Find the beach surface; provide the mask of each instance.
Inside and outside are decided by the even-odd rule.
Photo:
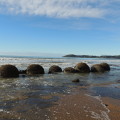
[[[9,100],[9,104],[11,104],[10,101],[17,101],[17,103],[15,102],[14,106],[7,111],[8,110],[0,110],[0,120],[46,120],[119,120],[120,116],[120,99],[115,99],[111,97],[107,97],[95,96],[91,95],[91,94],[88,87],[82,86],[83,87],[72,88],[70,94],[59,94],[57,93],[53,95],[35,96],[24,96],[20,95],[16,96],[16,98]],[[29,100],[32,99],[31,102],[37,102],[35,103],[31,103],[32,107],[28,103]],[[27,99],[27,102],[24,101],[26,101]]]
[[[51,119],[56,120],[119,120],[120,116],[120,100],[116,99],[115,99],[108,97],[92,96],[84,90],[79,91],[74,90],[75,93],[71,95],[68,95],[62,96],[60,100],[55,104],[58,104],[54,106],[49,109],[51,112]]]
[[[74,59],[62,58],[28,58],[22,57],[18,58],[14,57],[0,57],[0,65],[7,64],[11,64],[15,65],[18,69],[22,70],[26,69],[26,67],[32,63],[39,64],[43,66],[45,70],[45,75],[31,76],[21,75],[17,78],[0,78],[0,120],[119,120],[120,116],[120,76],[120,60],[114,59],[82,59],[78,58]],[[51,65],[59,65],[63,69],[66,67],[73,67],[79,62],[84,62],[91,66],[94,64],[99,63],[105,62],[110,64],[111,71],[103,73],[97,74],[93,73],[83,74],[67,74],[63,73],[55,74],[48,74],[48,70]],[[77,83],[71,82],[76,79],[81,80]]]

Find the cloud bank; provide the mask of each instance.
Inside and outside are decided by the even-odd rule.
[[[19,14],[25,14],[34,15],[45,16],[58,18],[62,18],[79,17],[77,18],[84,17],[98,18],[102,18],[105,16],[110,14],[111,12],[109,11],[113,11],[112,6],[113,4],[120,3],[120,0],[0,0],[0,12],[2,13]]]

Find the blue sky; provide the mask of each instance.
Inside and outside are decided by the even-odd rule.
[[[85,54],[92,55],[120,55],[120,14],[120,0],[33,0],[0,0],[0,54],[17,55],[26,55],[30,56],[34,55],[47,56],[59,56],[67,54],[77,54],[81,55]]]

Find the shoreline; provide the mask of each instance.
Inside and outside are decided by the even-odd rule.
[[[0,119],[3,120],[33,120],[33,119],[37,120],[41,119],[39,120],[118,120],[118,119],[120,116],[119,111],[120,113],[120,99],[115,99],[110,97],[106,97],[96,96],[91,95],[91,91],[89,91],[89,87],[83,86],[79,87],[71,88],[71,92],[69,94],[65,94],[57,93],[53,95],[47,95],[41,96],[42,102],[41,100],[40,104],[41,105],[37,107],[36,105],[30,108],[29,104],[21,103],[21,102],[26,100],[29,99],[37,99],[34,97],[29,97],[21,95],[22,96],[18,95],[18,96],[15,100],[17,99],[19,104],[17,106],[17,104],[9,111],[2,111],[0,108]],[[59,98],[59,99],[54,100],[54,97]],[[47,107],[45,104],[48,104]],[[45,103],[43,101],[47,101]],[[49,101],[53,100],[52,101],[52,102]],[[26,109],[26,113],[25,111]]]
[[[75,64],[79,62],[75,59],[71,59],[65,60],[60,64],[61,60],[55,59],[52,64],[50,60],[42,61],[30,59],[26,59],[22,61],[15,58],[16,59],[10,59],[11,62],[16,65],[17,68],[25,68],[30,63],[36,63],[40,64],[40,62],[45,69],[45,74],[41,76],[23,76],[21,75],[17,78],[10,78],[8,79],[0,78],[0,93],[1,91],[0,100],[0,120],[57,120],[118,120],[119,116],[120,104],[120,82],[119,80],[120,76],[119,72],[120,68],[119,60],[117,61],[107,60],[108,64],[109,62],[112,68],[110,72],[101,73],[96,74],[92,73],[86,74],[64,74],[63,72],[59,74],[46,74],[49,67],[50,66],[55,63],[63,68],[69,66],[75,66]],[[101,61],[97,61],[85,60],[85,62],[90,66],[95,63],[100,63]],[[78,79],[81,81],[78,83],[74,83],[71,81],[76,79]],[[9,60],[6,59],[6,62],[9,62]],[[0,63],[2,64],[5,59]],[[83,61],[83,60],[79,60],[79,61]]]
[[[103,55],[99,56],[95,55],[79,55],[69,54],[62,57],[64,57],[68,58],[66,57],[71,58],[101,58],[114,59],[120,59],[120,55]]]
[[[78,90],[74,89],[72,94],[63,96],[61,96],[60,100],[57,102],[56,103],[57,105],[51,107],[49,110],[51,113],[51,115],[50,120],[118,120],[120,117],[120,99],[115,99],[110,97],[92,96],[88,93],[90,92],[86,90],[85,91],[86,87],[80,87],[80,89],[77,88],[77,89]]]

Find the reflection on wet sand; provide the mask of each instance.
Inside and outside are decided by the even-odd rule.
[[[120,90],[120,84],[117,80],[116,75],[111,76],[114,73],[110,72],[112,73],[96,74],[61,74],[47,75],[32,77],[21,77],[13,79],[0,79],[0,120],[118,120],[119,115],[117,115],[120,109],[120,100],[120,94],[119,96]],[[77,83],[73,83],[72,80],[76,79],[77,77],[80,81]]]
[[[120,117],[118,113],[120,112],[120,100],[112,98],[91,95],[90,90],[90,89],[94,89],[88,86],[78,86],[76,87],[70,87],[70,92],[66,93],[54,93],[44,95],[38,94],[40,92],[32,92],[25,94],[18,94],[13,98],[9,98],[9,100],[5,100],[1,102],[0,103],[0,120],[48,120],[95,120],[93,119],[100,120],[116,120]]]

